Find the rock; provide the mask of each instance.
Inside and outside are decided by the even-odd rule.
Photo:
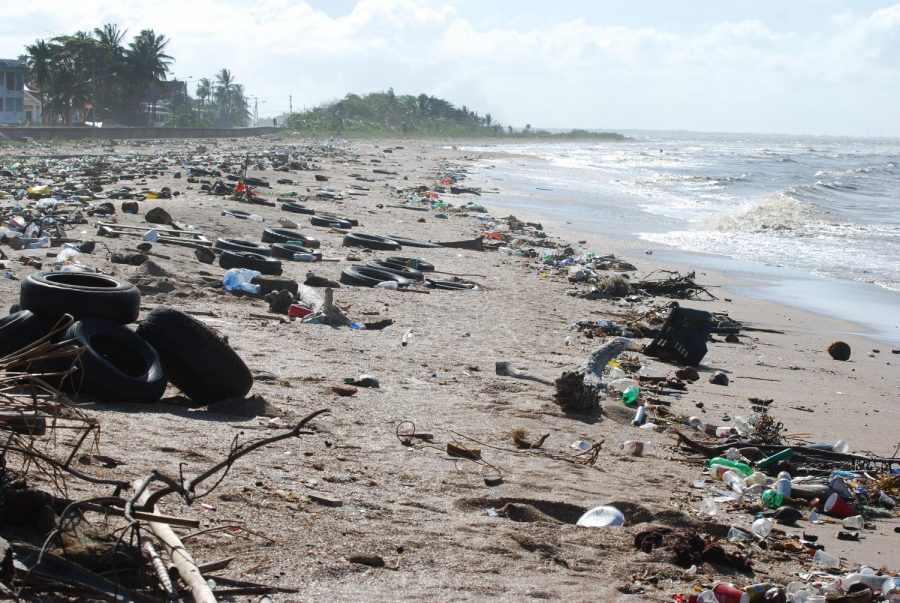
[[[350,563],[366,565],[370,567],[376,568],[385,567],[385,560],[379,555],[354,555],[347,558]]]
[[[79,246],[79,250],[81,253],[90,254],[95,250],[96,246],[96,241],[88,241],[83,243]]]
[[[717,371],[710,377],[709,382],[713,384],[725,386],[729,386],[729,380],[728,375],[721,371]]]
[[[379,380],[375,376],[364,374],[354,379],[352,384],[355,386],[367,388],[380,388],[380,384]]]
[[[740,340],[737,334],[733,333],[729,333],[724,340],[728,343],[740,343]]]
[[[196,248],[194,252],[195,257],[201,262],[205,264],[211,264],[216,260],[216,255],[211,249],[206,247]]]
[[[288,314],[288,309],[293,302],[293,296],[289,290],[282,290],[280,291],[272,291],[265,295],[265,299],[269,304],[269,311],[273,313],[282,314]]]
[[[683,381],[694,382],[699,380],[700,376],[698,372],[695,368],[691,367],[686,367],[676,371],[675,376]]]
[[[849,360],[851,353],[851,348],[847,343],[840,341],[835,341],[827,349],[828,353],[834,360],[845,361]]]
[[[142,253],[124,253],[116,252],[111,255],[111,262],[118,264],[127,264],[135,266],[139,266],[148,261],[149,257]]]
[[[145,221],[149,223],[167,225],[173,222],[171,215],[165,210],[160,207],[155,207],[149,210],[145,216]]]
[[[779,523],[787,525],[794,525],[795,522],[803,518],[803,513],[799,510],[790,506],[781,506],[774,512],[773,519]]]

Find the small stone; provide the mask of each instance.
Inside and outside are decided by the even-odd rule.
[[[172,223],[173,219],[169,213],[160,207],[155,207],[149,210],[145,216],[145,221],[149,223],[167,225]]]
[[[740,343],[740,340],[737,334],[733,333],[729,333],[724,340],[728,343]]]
[[[354,379],[353,384],[355,386],[367,388],[380,388],[380,383],[378,379],[372,375],[364,374]]]
[[[721,371],[717,371],[710,377],[709,382],[713,384],[725,386],[729,386],[729,380],[728,375]]]
[[[849,360],[851,353],[851,348],[847,343],[840,341],[835,341],[827,349],[828,353],[834,360],[845,361]]]
[[[216,254],[210,249],[205,247],[195,248],[194,254],[197,259],[201,262],[205,264],[212,264],[216,258]]]
[[[365,565],[376,568],[385,567],[385,560],[380,555],[354,555],[347,558],[350,563]]]
[[[687,367],[679,370],[675,372],[676,377],[681,380],[690,382],[694,382],[700,379],[700,376],[697,370],[692,367]]]

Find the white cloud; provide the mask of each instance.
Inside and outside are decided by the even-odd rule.
[[[170,37],[169,53],[177,59],[172,71],[178,76],[208,76],[227,66],[250,93],[262,97],[261,115],[287,109],[287,95],[293,95],[295,109],[358,92],[395,88],[398,93],[430,93],[517,125],[630,127],[886,134],[900,135],[898,119],[883,113],[900,94],[900,3],[861,16],[849,11],[823,17],[822,32],[798,34],[758,19],[717,22],[692,33],[661,27],[631,27],[597,24],[584,19],[550,21],[540,28],[486,27],[445,0],[360,0],[348,13],[335,17],[307,2],[294,0],[260,0],[249,3],[232,0],[160,0],[129,4],[111,0],[85,0],[79,3],[33,0],[0,21],[0,55],[17,56],[35,39],[114,22],[134,33],[146,27]]]

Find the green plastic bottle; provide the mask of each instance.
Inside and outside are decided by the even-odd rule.
[[[639,389],[636,385],[631,385],[623,391],[621,398],[623,402],[627,405],[631,405],[635,403],[639,396]]]
[[[745,463],[720,457],[716,457],[706,461],[706,465],[709,466],[715,464],[723,465],[731,468],[741,473],[745,477],[750,476],[753,472],[752,468]]]
[[[771,509],[775,509],[781,506],[783,502],[783,495],[775,489],[770,489],[763,492],[761,498],[762,502]]]

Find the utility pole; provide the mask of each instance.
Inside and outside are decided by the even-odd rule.
[[[289,114],[291,114],[293,113],[292,108],[292,95],[289,95]]]
[[[258,97],[254,97],[254,126],[258,126]]]

